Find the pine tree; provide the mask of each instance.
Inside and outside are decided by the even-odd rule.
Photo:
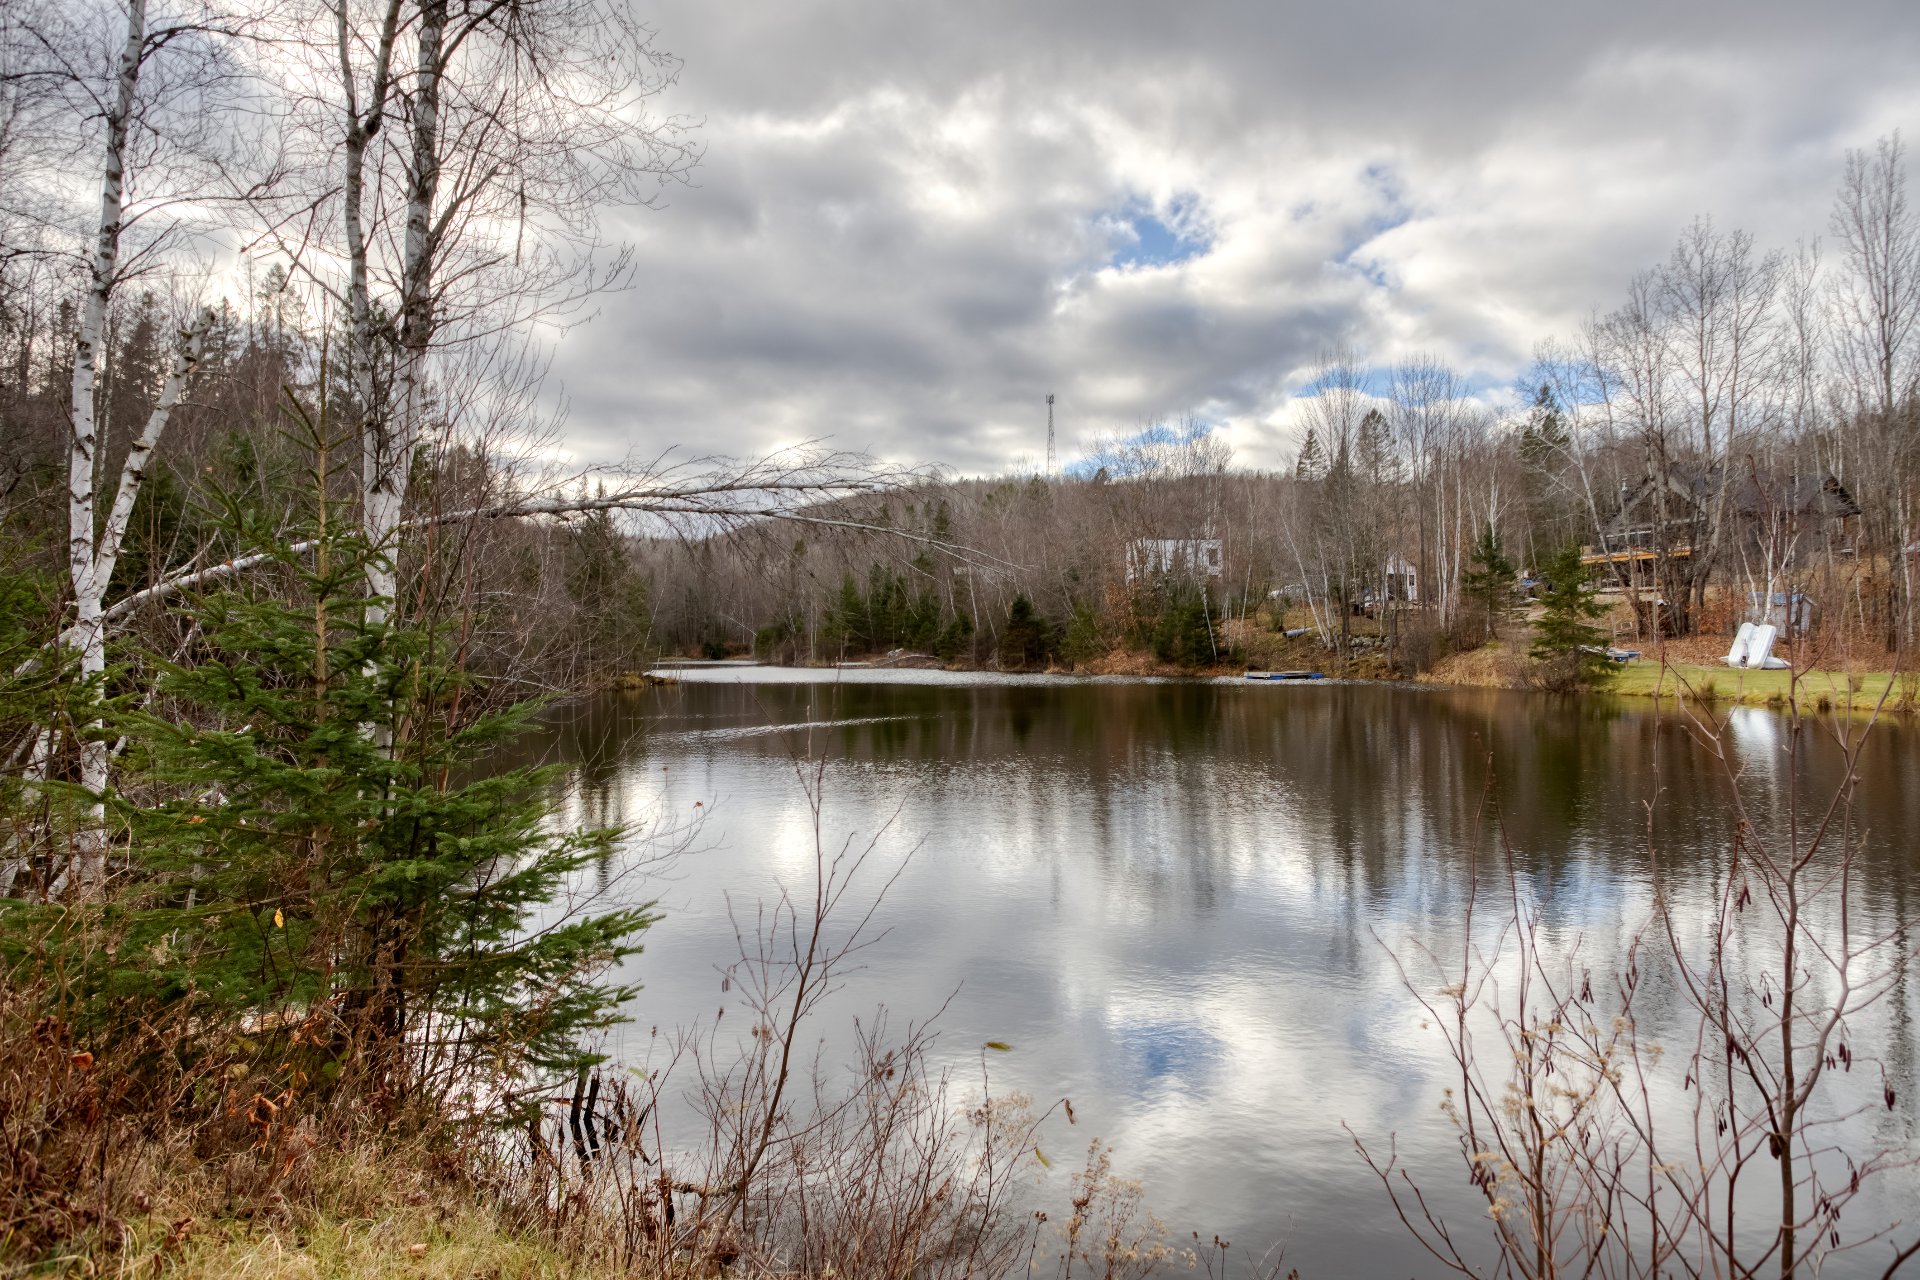
[[[1062,656],[1069,662],[1078,666],[1104,654],[1106,647],[1098,615],[1089,604],[1076,603],[1065,631],[1061,647]]]
[[[1516,447],[1520,458],[1519,486],[1530,546],[1550,547],[1574,535],[1584,525],[1569,497],[1570,435],[1562,409],[1551,385],[1542,383],[1537,390]]]
[[[1326,462],[1323,451],[1314,428],[1309,427],[1303,441],[1296,465],[1295,474],[1297,480],[1316,480],[1322,478],[1326,470]]]
[[[636,567],[626,541],[609,511],[600,511],[582,517],[564,530],[561,562],[567,596],[573,605],[571,636],[582,647],[581,664],[589,676],[605,676],[639,667],[650,632],[647,583]]]
[[[1570,441],[1558,400],[1550,385],[1543,382],[1537,391],[1519,442],[1520,457],[1525,465],[1536,470],[1549,471],[1554,470]]]
[[[1185,667],[1212,666],[1228,656],[1213,625],[1215,613],[1205,586],[1185,579],[1171,579],[1163,586],[1150,640],[1152,651],[1162,661]]]
[[[1044,665],[1057,650],[1058,642],[1055,628],[1026,595],[1021,594],[1013,601],[1001,637],[1001,659],[1004,666],[1011,668],[1025,668]]]
[[[1610,681],[1614,670],[1605,653],[1606,635],[1592,622],[1605,611],[1594,601],[1577,544],[1566,544],[1540,566],[1546,586],[1541,596],[1545,611],[1535,625],[1535,638],[1530,651],[1540,683],[1546,688],[1563,691],[1603,686]]]
[[[1484,618],[1485,632],[1483,640],[1497,639],[1497,625],[1500,611],[1511,600],[1517,577],[1515,568],[1504,554],[1492,522],[1488,522],[1471,553],[1470,567],[1461,576],[1461,590],[1466,597],[1477,605]]]
[[[1368,410],[1362,418],[1358,429],[1357,452],[1358,471],[1368,481],[1377,484],[1394,479],[1395,463],[1388,420],[1378,408]]]
[[[631,989],[602,981],[608,966],[637,951],[636,937],[652,919],[645,906],[592,915],[553,908],[579,873],[611,856],[621,832],[554,830],[550,770],[482,771],[479,764],[527,727],[531,703],[473,715],[485,692],[446,661],[444,636],[434,629],[368,621],[362,545],[323,529],[313,561],[281,547],[281,576],[296,586],[290,601],[241,590],[204,601],[195,614],[203,633],[193,665],[163,665],[155,700],[168,714],[130,716],[121,727],[140,745],[139,776],[119,800],[135,860],[119,966],[102,975],[103,996],[136,996],[201,1021],[293,1030],[270,1053],[314,1089],[358,1085],[361,1096],[399,1105],[430,1076],[441,1084],[477,1067],[502,1086],[530,1073],[565,1071],[585,1060],[582,1036],[614,1022]]]
[[[935,656],[946,662],[953,662],[971,647],[973,636],[973,624],[971,618],[964,614],[952,614],[946,621],[935,638],[933,649]]]

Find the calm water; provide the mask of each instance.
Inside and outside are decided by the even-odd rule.
[[[1672,893],[1683,923],[1702,920],[1730,827],[1720,765],[1651,704],[1570,704],[1522,695],[1360,686],[1102,682],[724,669],[686,673],[680,684],[589,702],[558,714],[539,750],[580,764],[571,817],[622,821],[705,818],[699,846],[645,886],[666,912],[631,971],[645,986],[629,1038],[711,1017],[725,1000],[716,970],[738,954],[729,911],[809,883],[813,841],[794,756],[824,752],[827,841],[881,836],[870,887],[907,860],[879,913],[889,932],[839,997],[835,1016],[849,1020],[883,1003],[897,1017],[940,1016],[942,1050],[970,1062],[985,1039],[1009,1041],[1015,1052],[995,1058],[996,1086],[1073,1100],[1081,1124],[1052,1138],[1064,1156],[1097,1132],[1170,1226],[1231,1239],[1235,1255],[1259,1257],[1278,1241],[1306,1277],[1438,1274],[1398,1225],[1342,1123],[1374,1142],[1398,1134],[1402,1155],[1457,1224],[1485,1213],[1462,1179],[1452,1132],[1438,1108],[1449,1065],[1388,954],[1422,944],[1457,954],[1482,812],[1498,808],[1553,947],[1577,946],[1597,974],[1607,973],[1651,908],[1646,805],[1654,804]],[[1920,754],[1909,726],[1881,727],[1864,754],[1861,925],[1903,931],[1920,896]],[[1920,1146],[1914,1107],[1920,996],[1903,983],[1882,1010],[1855,1025],[1855,1043],[1900,1081],[1900,1110],[1860,1116],[1851,1141]],[[1779,815],[1788,786],[1787,721],[1759,710],[1734,712],[1728,743],[1757,814]],[[1905,1174],[1847,1212],[1847,1229],[1912,1211],[1920,1185]],[[1657,973],[1639,1017],[1652,1033],[1692,1024]],[[1819,795],[1838,777],[1838,753],[1813,737],[1797,782]],[[1825,1274],[1879,1274],[1885,1263],[1861,1256]]]

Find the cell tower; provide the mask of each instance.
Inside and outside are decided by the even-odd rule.
[[[1046,395],[1047,415],[1047,433],[1046,472],[1050,477],[1055,471],[1055,445],[1054,412],[1055,395],[1050,393]]]

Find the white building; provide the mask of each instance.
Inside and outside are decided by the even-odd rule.
[[[1130,582],[1143,578],[1172,575],[1222,577],[1224,568],[1222,540],[1215,538],[1191,538],[1187,539],[1139,539],[1127,545],[1126,578]]]
[[[1386,562],[1384,575],[1387,599],[1394,603],[1419,603],[1419,587],[1417,571],[1414,566],[1398,554],[1393,554]]]

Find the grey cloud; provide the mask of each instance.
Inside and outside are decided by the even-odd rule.
[[[1533,342],[1612,302],[1629,274],[1659,258],[1685,220],[1704,211],[1776,244],[1821,231],[1841,149],[1899,125],[1920,126],[1920,92],[1908,86],[1920,32],[1905,3],[1852,3],[1813,20],[1801,4],[1435,5],[1409,0],[1333,5],[1095,3],[932,5],[852,0],[807,5],[669,0],[646,14],[687,65],[666,106],[704,115],[708,158],[695,187],[616,227],[636,243],[637,284],[564,342],[555,366],[571,403],[573,447],[598,459],[673,443],[745,454],[804,436],[987,472],[1040,452],[1046,392],[1058,392],[1068,434],[1111,430],[1190,410],[1230,421],[1247,461],[1279,462],[1286,397],[1319,349],[1344,340],[1385,359],[1419,348],[1439,350],[1488,380],[1511,377]],[[1194,197],[1211,240],[1207,253],[1173,267],[1107,270],[1129,202]]]

